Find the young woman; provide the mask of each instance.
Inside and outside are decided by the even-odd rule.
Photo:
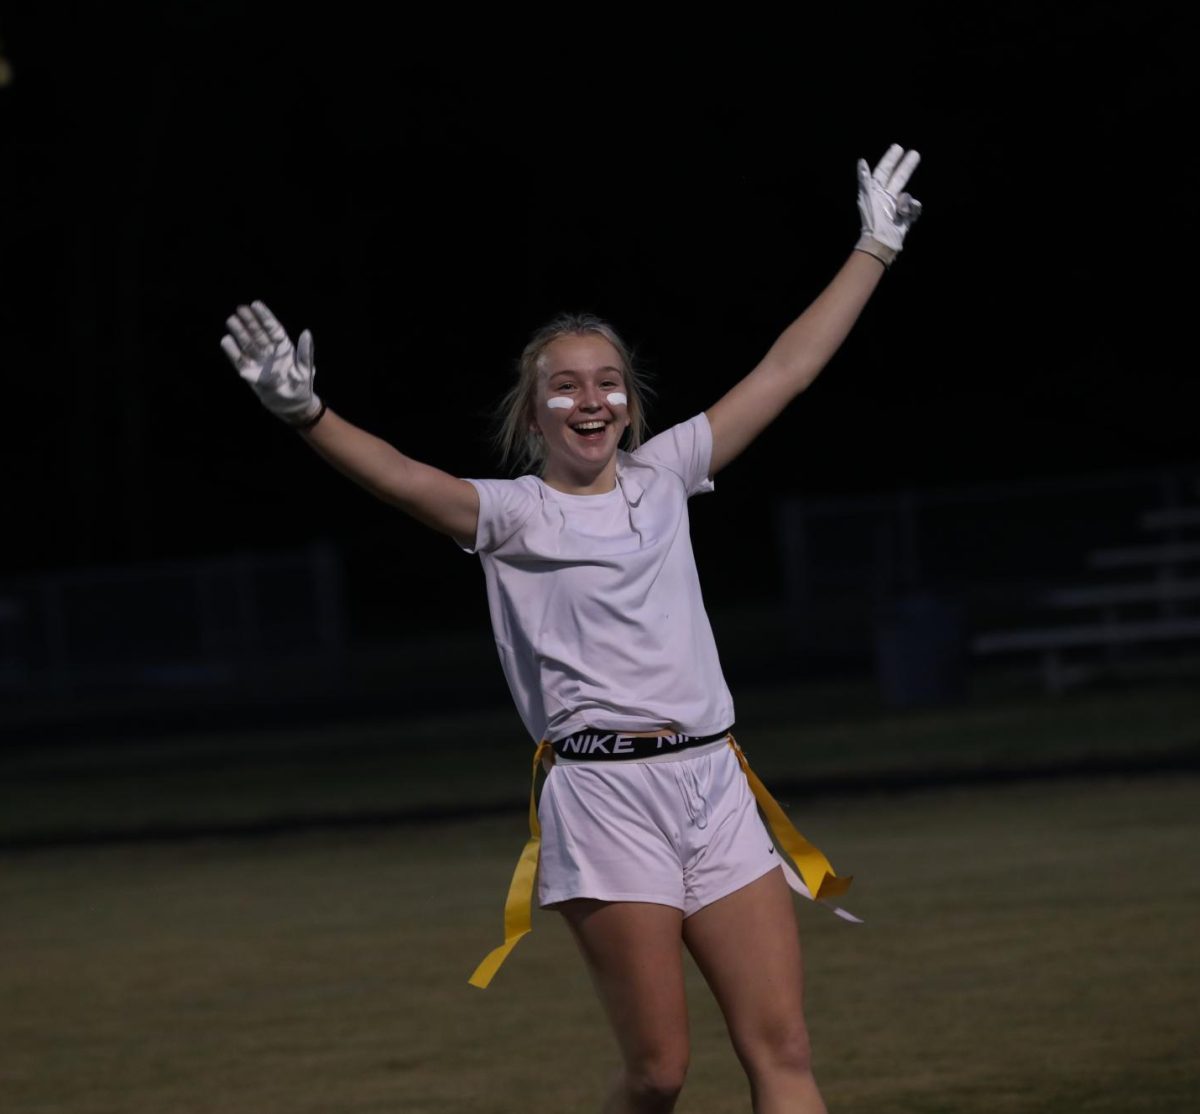
[[[270,411],[293,426],[318,453],[354,481],[482,558],[496,643],[515,703],[549,770],[506,910],[506,943],[483,963],[472,981],[483,986],[529,924],[520,907],[537,866],[540,905],[560,909],[581,949],[620,1048],[623,1067],[603,1109],[608,1112],[669,1112],[683,1084],[689,1052],[681,943],[691,952],[723,1011],[758,1114],[824,1111],[811,1068],[803,1006],[801,948],[784,870],[755,807],[755,797],[817,898],[845,889],[818,851],[803,843],[746,765],[729,732],[735,716],[702,602],[688,531],[687,506],[816,377],[844,340],[921,210],[904,188],[920,157],[893,144],[873,172],[858,161],[861,239],[827,288],[780,336],[757,367],[705,412],[643,443],[643,391],[624,344],[607,324],[588,315],[562,318],[536,333],[521,357],[517,382],[506,399],[503,442],[534,471],[513,480],[462,480],[408,457],[333,413],[315,395],[312,337],[302,332],[297,348],[262,302],[238,308],[221,347]]]

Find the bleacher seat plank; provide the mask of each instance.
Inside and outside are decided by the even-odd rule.
[[[1178,507],[1176,508],[1162,508],[1144,513],[1139,520],[1142,529],[1153,530],[1186,527],[1200,527],[1200,507]]]
[[[1200,618],[1172,618],[1157,620],[1104,622],[1045,628],[1032,628],[988,633],[976,636],[971,643],[974,652],[979,653],[1110,645],[1120,643],[1148,642],[1200,637]]]
[[[1134,567],[1142,565],[1164,565],[1200,561],[1200,542],[1188,542],[1171,544],[1128,547],[1098,550],[1088,555],[1088,565],[1092,568],[1113,568]]]
[[[1066,608],[1094,606],[1103,607],[1142,603],[1172,603],[1187,600],[1200,599],[1200,580],[1176,580],[1129,584],[1103,585],[1052,590],[1040,596],[1038,602],[1046,606]]]

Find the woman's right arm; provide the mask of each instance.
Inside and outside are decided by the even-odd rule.
[[[241,376],[255,392],[264,406],[300,434],[322,458],[374,495],[469,548],[475,544],[479,510],[478,492],[472,484],[405,456],[387,442],[359,428],[330,411],[312,390],[315,376],[312,335],[305,329],[296,347],[263,302],[238,307],[238,311],[226,321],[230,333],[222,339],[222,348]]]
[[[300,435],[323,459],[376,497],[404,511],[419,521],[470,548],[475,542],[479,508],[478,492],[471,483],[406,456],[387,442],[348,422],[326,407],[315,424],[300,431]]]

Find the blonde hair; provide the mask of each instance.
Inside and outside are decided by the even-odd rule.
[[[582,313],[561,315],[537,330],[526,345],[517,362],[516,381],[500,403],[500,420],[495,439],[503,464],[515,473],[541,472],[545,464],[544,444],[536,427],[535,411],[538,375],[545,350],[556,340],[564,336],[597,335],[608,341],[618,353],[628,398],[627,406],[630,423],[624,435],[622,448],[632,452],[645,440],[648,429],[645,416],[646,400],[650,390],[643,374],[635,369],[631,352],[609,323],[594,315]]]

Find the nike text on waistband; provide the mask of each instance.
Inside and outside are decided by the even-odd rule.
[[[585,729],[550,743],[556,755],[566,759],[607,761],[639,759],[684,750],[722,740],[730,735],[731,727],[711,735],[696,736],[683,733],[649,733],[604,731],[591,728]]]

